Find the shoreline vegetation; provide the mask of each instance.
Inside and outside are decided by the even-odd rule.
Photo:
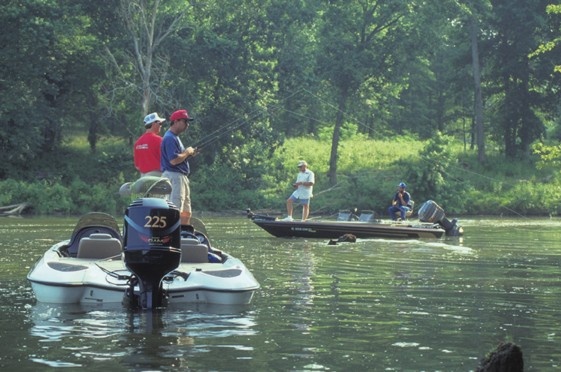
[[[305,159],[317,176],[310,217],[327,216],[347,209],[373,210],[378,218],[387,219],[385,212],[398,182],[406,182],[417,209],[425,200],[435,200],[449,216],[475,216],[550,217],[559,216],[561,211],[561,182],[558,170],[552,166],[536,167],[537,157],[518,161],[505,161],[503,154],[489,150],[485,164],[478,164],[476,150],[469,150],[455,138],[439,135],[427,141],[408,139],[369,140],[358,134],[341,141],[338,162],[337,183],[331,186],[327,177],[330,146],[330,141],[314,138],[294,138],[286,140],[265,163],[255,164],[247,159],[238,159],[224,163],[218,158],[209,166],[203,166],[196,158],[192,160],[193,171],[191,182],[194,216],[236,216],[245,214],[247,207],[257,212],[282,215],[285,211],[285,201],[290,193],[298,159]],[[138,177],[132,162],[132,149],[123,141],[110,138],[100,142],[96,152],[92,153],[84,142],[75,141],[58,153],[47,156],[19,178],[13,177],[0,181],[0,206],[24,202],[32,205],[32,214],[40,216],[77,216],[94,210],[120,216],[132,200],[118,196],[118,190],[121,185]]]

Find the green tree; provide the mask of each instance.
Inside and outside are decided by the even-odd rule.
[[[10,0],[4,5],[0,18],[4,25],[9,25],[0,36],[0,42],[2,46],[2,62],[0,66],[0,77],[2,104],[0,111],[10,125],[0,128],[0,146],[7,157],[1,170],[0,174],[12,173],[15,168],[24,172],[32,167],[33,160],[40,156],[57,151],[62,142],[65,130],[79,128],[90,109],[95,110],[94,93],[94,77],[100,75],[97,60],[93,57],[97,40],[88,33],[91,19],[81,14],[79,5],[69,1],[52,1],[32,0],[23,2]]]
[[[245,0],[237,2],[207,1],[194,4],[197,22],[191,23],[193,27],[170,37],[166,44],[175,49],[174,57],[170,61],[170,70],[173,75],[173,81],[169,81],[170,94],[177,99],[176,105],[186,105],[197,119],[187,133],[187,143],[202,147],[200,155],[193,159],[193,170],[200,179],[212,179],[215,170],[227,168],[233,172],[226,178],[231,182],[236,182],[238,187],[255,189],[260,182],[269,157],[282,141],[283,133],[272,128],[276,110],[283,98],[276,95],[277,83],[275,76],[276,57],[272,44],[273,39],[271,28],[274,21],[268,18],[269,2]],[[209,200],[213,197],[203,183],[199,185],[193,182],[194,194],[207,193]]]
[[[486,160],[485,147],[485,136],[484,123],[483,100],[481,77],[481,65],[479,47],[479,36],[484,19],[488,18],[490,7],[488,0],[483,0],[476,2],[469,1],[464,4],[460,2],[459,6],[465,16],[470,38],[471,60],[474,91],[474,102],[473,106],[474,110],[473,118],[474,124],[474,136],[477,144],[478,154],[478,160],[481,164]]]
[[[357,94],[360,87],[367,82],[372,84],[381,83],[387,78],[387,72],[395,68],[396,61],[395,48],[405,38],[399,27],[401,19],[410,12],[410,1],[361,0],[335,1],[328,3],[322,13],[322,22],[318,30],[319,53],[318,58],[318,73],[326,85],[332,89],[335,102],[335,120],[331,146],[331,151],[328,175],[331,185],[335,185],[337,181],[337,167],[338,149],[342,125],[346,119],[345,115],[349,100]]]
[[[456,166],[457,160],[453,155],[451,149],[452,137],[437,132],[420,153],[420,157],[419,162],[399,162],[399,168],[407,169],[404,173],[408,175],[409,183],[415,187],[415,198],[418,200],[427,200],[431,199],[436,200],[443,205],[453,205],[460,210],[464,208],[466,202],[463,196],[468,186],[460,179],[451,178],[452,171]]]
[[[497,77],[496,86],[500,93],[496,97],[499,108],[497,114],[499,125],[496,134],[497,138],[503,138],[505,156],[512,158],[519,155],[527,156],[532,142],[541,137],[545,129],[543,123],[536,114],[536,108],[539,104],[540,96],[532,88],[532,82],[535,71],[530,63],[529,54],[537,48],[541,31],[545,24],[544,17],[547,0],[538,0],[530,2],[522,0],[492,0],[494,19],[493,24],[496,36],[494,40],[495,54],[493,69]]]
[[[169,83],[173,76],[170,66],[170,59],[175,57],[173,48],[166,48],[166,40],[181,32],[187,33],[191,24],[187,16],[192,10],[190,4],[183,1],[140,0],[119,0],[116,9],[116,13],[123,28],[123,36],[112,40],[104,49],[109,70],[106,81],[107,89],[105,102],[112,104],[113,109],[122,115],[132,138],[143,116],[150,111],[161,111],[163,107],[169,110],[174,99],[167,89]]]

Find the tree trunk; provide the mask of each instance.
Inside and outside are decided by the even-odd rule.
[[[481,88],[480,68],[479,61],[479,56],[477,40],[477,26],[476,19],[472,16],[471,23],[471,38],[472,60],[475,95],[475,107],[474,105],[475,113],[475,119],[476,133],[478,152],[478,159],[479,163],[483,163],[485,160],[485,141],[484,136],[483,113],[483,104]]]
[[[91,153],[96,153],[97,148],[98,132],[98,126],[99,124],[98,119],[99,115],[97,114],[95,110],[89,110],[88,119],[88,140],[90,147]],[[95,98],[92,93],[88,98],[88,102],[91,107],[97,107],[97,103]]]
[[[330,158],[328,175],[329,181],[330,186],[335,186],[337,183],[337,167],[338,151],[338,147],[340,136],[341,129],[343,122],[343,114],[346,108],[347,92],[342,92],[339,98],[338,109],[336,117],[336,121],[333,134]]]

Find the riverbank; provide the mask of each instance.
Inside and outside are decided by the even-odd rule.
[[[331,184],[329,173],[329,142],[311,138],[286,139],[283,147],[274,152],[266,163],[253,162],[232,158],[226,162],[217,158],[206,166],[201,158],[192,159],[191,187],[193,210],[209,215],[232,215],[243,214],[247,208],[257,211],[265,210],[282,214],[285,210],[285,201],[292,191],[292,184],[297,174],[296,165],[299,159],[306,159],[316,176],[312,206],[312,216],[333,214],[341,210],[356,208],[372,210],[383,215],[399,182],[405,182],[418,208],[423,201],[434,200],[451,216],[479,215],[504,216],[561,216],[561,177],[555,167],[536,167],[535,159],[506,161],[501,153],[488,151],[486,163],[478,163],[476,152],[468,150],[452,138],[442,136],[426,141],[408,139],[392,140],[371,140],[356,136],[342,140],[335,184]],[[86,148],[68,148],[62,158],[42,165],[40,178],[11,178],[0,181],[0,206],[25,202],[32,205],[34,215],[78,216],[91,211],[99,211],[119,216],[132,200],[119,196],[118,191],[122,183],[133,181],[138,178],[127,143],[117,144],[114,139],[104,147],[102,141],[96,153],[91,155]],[[40,170],[31,170],[28,174],[17,173],[22,177],[33,175]],[[64,169],[57,168],[49,164],[64,164]]]

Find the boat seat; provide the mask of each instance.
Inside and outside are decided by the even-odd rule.
[[[356,214],[356,209],[354,210],[343,210],[339,211],[337,218],[337,221],[349,221],[358,220],[358,216]]]
[[[77,255],[77,258],[88,259],[105,259],[121,255],[122,251],[122,245],[119,239],[113,237],[107,233],[93,233],[88,237],[84,237],[80,239]]]
[[[375,220],[375,215],[374,211],[368,210],[363,210],[365,211],[361,211],[361,213],[359,217],[359,221],[364,222],[374,222]]]
[[[409,218],[413,214],[415,202],[412,200],[410,200],[409,203],[410,207],[411,207],[408,212],[407,210],[406,217]],[[401,217],[401,215],[399,211],[394,214],[399,218]]]
[[[207,245],[200,243],[198,239],[192,238],[181,238],[181,262],[186,263],[205,263],[209,262],[208,257],[208,249]]]

